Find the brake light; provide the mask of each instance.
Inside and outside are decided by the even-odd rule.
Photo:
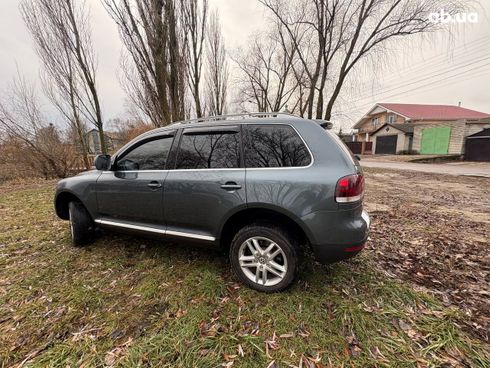
[[[338,180],[336,188],[336,192],[335,196],[338,203],[348,203],[358,201],[362,199],[364,192],[364,175],[354,174],[352,175],[346,176]]]

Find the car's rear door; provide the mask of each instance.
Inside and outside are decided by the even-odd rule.
[[[97,182],[97,196],[98,212],[102,221],[116,222],[122,221],[121,227],[136,225],[155,225],[164,230],[163,207],[163,191],[165,179],[167,175],[166,167],[168,158],[175,135],[175,130],[158,136],[154,136],[137,142],[116,158],[111,171],[103,171]],[[106,225],[115,225],[108,222]]]
[[[191,127],[183,129],[177,151],[174,169],[170,170],[166,179],[164,191],[165,221],[167,225],[167,235],[171,235],[213,242],[219,235],[217,231],[222,221],[227,215],[241,206],[246,206],[245,185],[245,170],[242,165],[241,158],[241,141],[240,126],[228,126],[200,127]]]

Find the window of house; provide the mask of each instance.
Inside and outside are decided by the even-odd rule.
[[[198,169],[221,168],[236,168],[240,167],[240,145],[238,132],[211,132],[203,134],[184,134],[181,139],[179,151],[177,157],[176,169]]]
[[[375,129],[379,123],[379,118],[377,117],[372,119],[372,124]]]
[[[166,137],[162,137],[150,140],[138,146],[122,156],[117,162],[116,169],[121,171],[140,170],[164,170],[173,139],[172,135]]]
[[[291,126],[283,125],[244,125],[244,143],[245,165],[250,168],[283,167],[298,167],[310,165],[312,159],[308,150],[304,143],[297,133]]]
[[[389,115],[388,118],[388,123],[392,124],[396,122],[396,116],[394,115]]]

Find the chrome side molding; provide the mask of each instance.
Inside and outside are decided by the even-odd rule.
[[[94,222],[103,225],[125,228],[154,233],[165,235],[183,237],[190,238],[212,242],[216,240],[215,237],[197,234],[185,232],[176,231],[161,229],[145,226],[137,225],[110,220],[100,219],[95,219]]]

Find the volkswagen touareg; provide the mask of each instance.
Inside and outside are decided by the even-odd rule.
[[[217,117],[176,123],[144,133],[127,144],[112,156],[100,155],[95,159],[95,169],[60,181],[57,186],[55,201],[56,214],[62,219],[69,220],[73,244],[79,246],[92,242],[95,228],[107,228],[157,237],[180,239],[178,244],[193,243],[227,250],[233,272],[245,284],[260,291],[271,292],[283,290],[292,283],[296,275],[303,248],[310,247],[319,263],[329,263],[349,258],[360,252],[366,243],[369,227],[369,217],[363,209],[364,177],[358,161],[336,135],[327,130],[324,123],[280,113]]]

